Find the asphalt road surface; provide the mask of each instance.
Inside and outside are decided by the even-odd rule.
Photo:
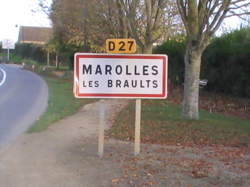
[[[26,131],[39,117],[46,110],[48,98],[48,89],[46,84],[44,80],[37,75],[31,72],[24,70],[17,66],[0,64],[0,148],[9,143],[22,133]]]

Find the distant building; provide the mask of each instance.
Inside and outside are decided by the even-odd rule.
[[[42,27],[35,27],[25,26],[21,26],[19,32],[18,43],[22,43],[37,44],[43,45],[49,41],[51,39],[52,35],[52,28]]]

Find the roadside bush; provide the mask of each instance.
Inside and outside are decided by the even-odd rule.
[[[235,31],[217,38],[214,38],[211,43],[208,47],[204,52],[202,59],[201,74],[201,78],[204,78],[208,80],[208,85],[204,88],[208,91],[213,92],[226,93],[224,94],[240,97],[250,97],[250,28],[243,28],[243,29]],[[169,80],[176,85],[181,85],[184,81],[184,62],[185,40],[178,40],[169,40],[160,46],[157,46],[154,51],[154,53],[167,54],[169,59]]]
[[[154,50],[154,53],[157,54],[167,54],[168,56],[168,62],[169,62],[168,66],[169,72],[168,70],[169,75],[170,76],[168,76],[172,84],[177,85],[179,85],[183,83],[184,81],[184,56],[185,46],[185,42],[183,38],[179,37],[179,38],[172,39],[167,41],[161,45],[156,47]]]
[[[239,30],[233,32],[214,39],[210,45],[204,53],[202,60],[203,61],[202,68],[202,76],[208,78],[208,84],[206,88],[209,91],[214,91],[241,97],[250,97],[250,28],[247,28]]]
[[[47,54],[46,52],[41,45],[27,44],[16,44],[15,51],[14,49],[14,54],[23,58],[26,58],[34,60],[40,63],[45,63],[47,58]]]

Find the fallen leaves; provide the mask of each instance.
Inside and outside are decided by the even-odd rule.
[[[201,108],[214,113],[221,113],[223,114],[236,116],[245,119],[250,119],[250,101],[249,99],[245,99],[235,98],[221,94],[211,93],[203,91],[201,91],[199,101],[200,99],[200,108]],[[178,89],[178,87],[171,91],[172,94],[169,94],[168,100],[172,103],[177,104],[181,104],[182,100],[183,90],[179,87]]]
[[[122,179],[117,178],[116,179],[112,179],[111,182],[113,183],[117,183]]]
[[[210,118],[212,124],[199,123],[195,121],[182,121],[174,118],[169,121],[169,113],[164,110],[169,106],[169,101],[153,101],[149,100],[142,103],[145,109],[142,121],[142,133],[141,139],[143,143],[156,144],[164,145],[154,149],[150,148],[144,149],[144,157],[126,157],[122,162],[122,178],[116,178],[112,180],[113,184],[125,183],[129,186],[135,186],[139,187],[146,186],[164,186],[169,181],[177,180],[176,175],[181,176],[186,179],[187,178],[191,181],[204,178],[212,184],[212,180],[217,185],[228,186],[227,175],[229,173],[236,176],[246,176],[250,178],[250,149],[249,144],[250,136],[249,132],[239,131],[237,125],[235,129],[225,126],[220,127],[219,119],[216,123]],[[125,109],[116,119],[116,123],[120,123],[110,131],[112,137],[128,141],[133,141],[134,137],[134,105],[132,104]],[[216,97],[211,96],[211,98],[205,95],[200,98],[205,100],[201,102],[201,106],[209,110],[212,105],[213,107],[212,111],[218,111],[223,113],[228,111],[232,112],[239,109],[240,112],[249,112],[247,106],[241,111],[241,103],[236,100],[232,101],[230,98]],[[172,99],[176,103],[180,102],[177,95]],[[233,178],[232,181],[236,184],[237,180]]]
[[[209,152],[205,152],[204,154],[207,158],[211,159],[215,159],[221,162],[228,168],[236,172],[249,172],[250,170],[250,148],[248,147],[233,147],[219,146],[215,146],[210,148],[211,149]]]
[[[183,185],[186,186],[193,186],[197,185],[197,181],[202,181],[202,184],[209,186],[228,186],[229,184],[236,185],[238,184],[247,186],[250,181],[250,148],[244,147],[211,146],[203,147],[164,146],[153,145],[142,145],[142,153],[138,156],[135,157],[131,154],[120,154],[118,149],[114,152],[112,159],[117,158],[118,161],[121,167],[121,176],[111,179],[111,183],[113,187],[124,186],[142,187],[173,186]]]
[[[173,163],[178,166],[183,168],[183,172],[187,173],[187,174],[192,176],[194,178],[202,178],[207,177],[213,173],[214,169],[213,170],[213,165],[212,163],[207,161],[204,159],[193,158],[187,157],[181,157],[177,159],[175,159]]]

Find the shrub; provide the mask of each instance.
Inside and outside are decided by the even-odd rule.
[[[15,51],[14,49],[14,54],[23,58],[26,58],[34,60],[39,62],[40,63],[45,63],[47,58],[47,54],[45,50],[44,51],[43,46],[39,45],[29,44],[16,44]]]
[[[167,54],[168,56],[168,62],[169,62],[168,66],[169,72],[168,70],[170,82],[174,84],[174,85],[178,85],[183,83],[184,81],[184,56],[185,46],[185,42],[181,37],[173,39],[167,41],[161,45],[156,47],[154,50],[154,53],[161,54]]]
[[[211,43],[205,51],[202,57],[201,77],[208,79],[208,85],[204,88],[208,91],[224,93],[230,95],[241,97],[250,97],[250,28],[243,28],[243,29],[235,31],[217,38],[214,38]],[[184,83],[184,61],[185,41],[176,39],[174,40],[169,40],[160,46],[157,46],[154,51],[154,53],[167,54],[169,59],[169,79],[176,85]]]
[[[202,76],[204,76],[209,80],[208,84],[206,88],[209,91],[214,91],[241,97],[250,97],[250,28],[247,28],[239,30],[233,32],[214,39],[210,45],[204,53],[202,60],[203,63],[202,68]]]

